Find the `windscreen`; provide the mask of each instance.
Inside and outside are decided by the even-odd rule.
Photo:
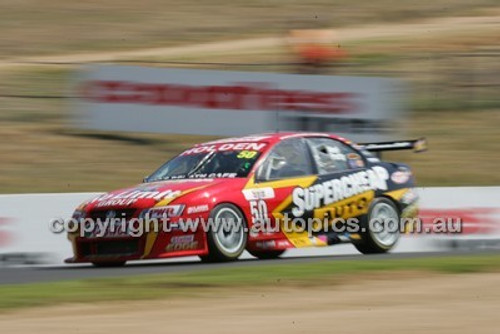
[[[174,179],[199,178],[225,178],[246,177],[259,157],[261,152],[254,150],[232,150],[228,151],[216,151],[188,154],[182,154],[174,158],[165,164],[152,174],[147,180],[149,182]]]

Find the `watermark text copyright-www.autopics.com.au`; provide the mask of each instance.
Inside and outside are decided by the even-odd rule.
[[[89,218],[54,219],[49,222],[50,231],[57,234],[62,233],[75,233],[82,237],[101,237],[124,236],[138,237],[150,232],[171,232],[176,231],[193,233],[201,229],[205,232],[211,231],[220,231],[243,230],[251,234],[284,232],[289,233],[302,233],[307,232],[309,236],[324,233],[354,234],[370,231],[376,233],[385,232],[392,233],[396,232],[418,234],[461,234],[463,229],[463,224],[461,218],[441,217],[435,218],[431,221],[424,221],[419,218],[381,219],[372,219],[366,222],[358,218],[337,218],[333,219],[327,218],[323,219],[317,218],[292,218],[286,214],[278,219],[266,219],[254,221],[249,228],[242,220],[220,218],[216,219],[191,218],[171,220],[167,217],[161,218],[134,218],[130,219],[120,218],[93,219]]]

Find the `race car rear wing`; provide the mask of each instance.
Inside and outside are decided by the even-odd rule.
[[[378,154],[383,151],[408,150],[412,150],[416,153],[422,152],[427,150],[427,142],[425,138],[419,138],[421,139],[411,140],[394,141],[373,143],[363,143],[359,144],[362,148],[366,150],[371,152],[375,152]]]

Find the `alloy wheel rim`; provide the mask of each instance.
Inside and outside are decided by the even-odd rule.
[[[233,210],[229,208],[223,208],[216,214],[215,221],[217,225],[217,230],[214,235],[215,239],[219,246],[225,253],[232,254],[237,253],[243,245],[244,241],[244,234],[242,221],[238,214]]]
[[[390,247],[394,245],[398,240],[400,235],[398,214],[394,208],[390,205],[386,203],[378,203],[372,210],[371,219],[371,223],[377,230],[370,229],[370,232],[374,240],[380,245],[386,247]]]

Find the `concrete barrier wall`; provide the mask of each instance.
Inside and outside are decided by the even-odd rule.
[[[28,262],[61,263],[65,257],[69,257],[71,253],[70,243],[64,234],[53,234],[49,229],[49,222],[55,218],[70,218],[74,209],[82,202],[98,195],[100,193],[60,193],[56,194],[32,194],[0,195],[0,255],[2,263],[23,263]]]

